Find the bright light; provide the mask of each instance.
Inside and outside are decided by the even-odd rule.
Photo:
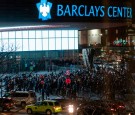
[[[37,26],[30,25],[32,26],[28,25],[30,26],[20,26],[6,27],[0,27],[0,31],[6,31],[13,30],[17,30],[30,29],[36,29],[49,28],[53,28],[66,27],[71,27],[68,25],[35,25]]]
[[[69,113],[73,113],[74,111],[74,109],[73,105],[69,105],[68,110]]]

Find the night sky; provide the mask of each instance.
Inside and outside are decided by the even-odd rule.
[[[38,11],[36,7],[36,3],[40,2],[40,0],[0,0],[0,13],[1,19],[0,17],[0,22],[21,22],[19,21],[26,22],[40,22],[40,20],[38,20]],[[54,6],[56,3],[63,4],[82,4],[99,5],[114,4],[121,5],[126,4],[127,1],[132,1],[133,3],[132,2],[133,8],[134,6],[135,7],[135,0],[104,0],[46,0],[53,3]],[[72,20],[71,18],[71,22],[74,21],[78,20],[79,21],[80,19],[80,23],[82,21],[89,21],[89,19],[83,20],[84,19],[83,17],[77,18],[79,17],[75,17],[76,20]],[[135,8],[134,8],[133,9],[133,20],[135,23]],[[54,17],[55,21],[59,22],[63,21],[62,20],[57,18],[57,21],[55,15]],[[70,20],[66,20],[67,17],[62,17],[63,20],[68,21],[70,22]],[[97,18],[97,20],[92,18],[90,21],[94,20],[98,21],[101,20]],[[52,11],[52,15],[53,15],[55,11]],[[54,21],[53,19],[52,22]]]

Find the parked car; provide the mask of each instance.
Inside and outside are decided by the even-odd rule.
[[[93,100],[95,101],[91,101],[84,103],[80,104],[77,109],[77,115],[132,115],[133,113],[133,111],[127,111],[126,107],[124,103],[119,101],[114,101],[98,100]]]
[[[0,98],[0,111],[4,111],[5,110],[9,111],[15,107],[15,105],[12,99],[10,98]]]
[[[62,109],[60,104],[59,103],[59,102],[52,100],[45,100],[43,101],[39,101],[34,104],[28,105],[25,107],[25,109],[28,114],[39,113],[44,113],[48,115],[52,115],[54,113],[58,113],[62,112]]]
[[[25,106],[29,104],[36,103],[37,99],[36,94],[34,91],[10,91],[12,92],[5,93],[4,97],[10,97],[17,106],[19,105],[20,106],[23,108],[25,108]]]

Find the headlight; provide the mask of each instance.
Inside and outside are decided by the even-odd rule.
[[[77,107],[77,112],[79,109],[79,107]]]
[[[128,113],[128,115],[132,115],[132,113]]]
[[[68,111],[69,113],[73,113],[74,111],[74,106],[73,105],[69,105],[68,107]]]

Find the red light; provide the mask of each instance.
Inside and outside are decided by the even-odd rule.
[[[9,104],[4,104],[7,106],[9,106]]]

